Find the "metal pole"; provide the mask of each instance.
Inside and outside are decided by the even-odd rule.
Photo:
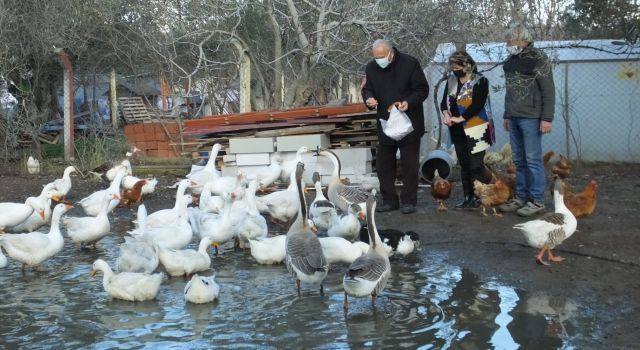
[[[569,103],[569,90],[568,86],[569,82],[569,63],[565,63],[564,68],[564,93],[563,114],[565,122],[565,132],[566,154],[569,159],[571,157],[570,152],[570,126]]]
[[[115,69],[112,69],[110,75],[110,96],[111,122],[114,129],[118,129],[118,108],[117,93],[116,89],[117,89]]]

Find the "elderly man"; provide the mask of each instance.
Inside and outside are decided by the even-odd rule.
[[[378,122],[377,132],[379,141],[376,157],[376,166],[383,204],[378,206],[376,210],[382,212],[398,209],[402,203],[401,213],[408,214],[416,211],[418,180],[418,163],[420,139],[424,133],[424,116],[422,104],[428,95],[429,89],[424,73],[417,59],[409,55],[401,53],[386,40],[379,39],[373,43],[372,54],[374,59],[367,64],[365,71],[365,83],[362,89],[362,96],[367,107],[371,109],[377,108],[377,120],[387,120],[389,116],[388,108],[394,104],[410,118],[413,127],[413,131],[398,141],[387,136],[382,130],[381,123]],[[402,173],[402,185],[400,201],[395,187],[396,173],[396,152],[400,149]]]
[[[551,63],[548,58],[541,50],[534,48],[530,32],[523,24],[512,24],[505,36],[507,49],[511,56],[505,61],[503,68],[505,73],[506,85],[504,124],[505,130],[509,131],[514,163],[516,167],[516,197],[499,208],[506,213],[515,211],[521,216],[531,216],[545,212],[544,196],[545,178],[542,157],[541,135],[551,132],[554,114],[555,92]]]

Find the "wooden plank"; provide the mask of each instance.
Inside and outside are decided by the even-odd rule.
[[[270,137],[281,136],[296,135],[305,134],[324,133],[335,129],[335,124],[331,124],[327,125],[309,125],[289,128],[273,130],[258,131],[254,133],[254,137]]]

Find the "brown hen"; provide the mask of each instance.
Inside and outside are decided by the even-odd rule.
[[[447,207],[445,206],[444,201],[450,197],[451,191],[452,186],[450,181],[447,180],[440,177],[437,170],[435,170],[434,175],[431,186],[431,194],[438,203],[437,212],[446,211]]]
[[[595,180],[591,180],[580,193],[574,193],[571,191],[569,186],[565,186],[564,202],[566,206],[573,214],[577,218],[590,216],[594,212],[597,202],[597,189],[598,185]]]
[[[142,199],[142,188],[147,182],[147,180],[140,180],[134,184],[133,189],[126,189],[121,193],[121,197],[120,204],[129,207],[133,203],[140,203]]]
[[[476,179],[474,182],[474,189],[475,193],[480,199],[482,206],[482,215],[486,217],[487,216],[486,209],[488,207],[492,207],[494,216],[503,216],[497,212],[495,207],[508,201],[510,194],[510,189],[503,181],[498,179],[493,184],[484,184]]]
[[[545,168],[549,173],[559,177],[559,178],[564,179],[570,175],[572,171],[572,164],[563,154],[558,154],[556,158],[554,151],[548,151],[543,157],[543,163]]]

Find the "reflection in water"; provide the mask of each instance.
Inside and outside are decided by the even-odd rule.
[[[18,266],[12,263],[0,273],[0,314],[12,316],[0,321],[0,332],[6,347],[57,347],[74,348],[90,346],[96,348],[167,347],[312,348],[378,348],[387,347],[412,349],[481,348],[545,348],[570,347],[573,340],[587,338],[594,321],[570,300],[540,293],[528,293],[494,282],[481,280],[471,271],[440,263],[446,259],[425,249],[407,257],[392,259],[392,274],[384,292],[373,308],[370,298],[354,298],[347,313],[342,309],[343,293],[341,281],[346,265],[333,265],[325,283],[325,295],[320,295],[316,289],[305,289],[298,298],[293,282],[283,265],[271,266],[256,265],[248,252],[229,252],[212,260],[221,289],[219,302],[194,306],[185,302],[182,294],[186,279],[174,278],[164,280],[157,300],[139,303],[111,300],[104,291],[100,279],[89,278],[90,266],[97,257],[114,264],[122,236],[121,226],[119,232],[102,240],[96,250],[79,250],[67,241],[63,254],[46,263],[43,272],[29,272],[23,277]]]

